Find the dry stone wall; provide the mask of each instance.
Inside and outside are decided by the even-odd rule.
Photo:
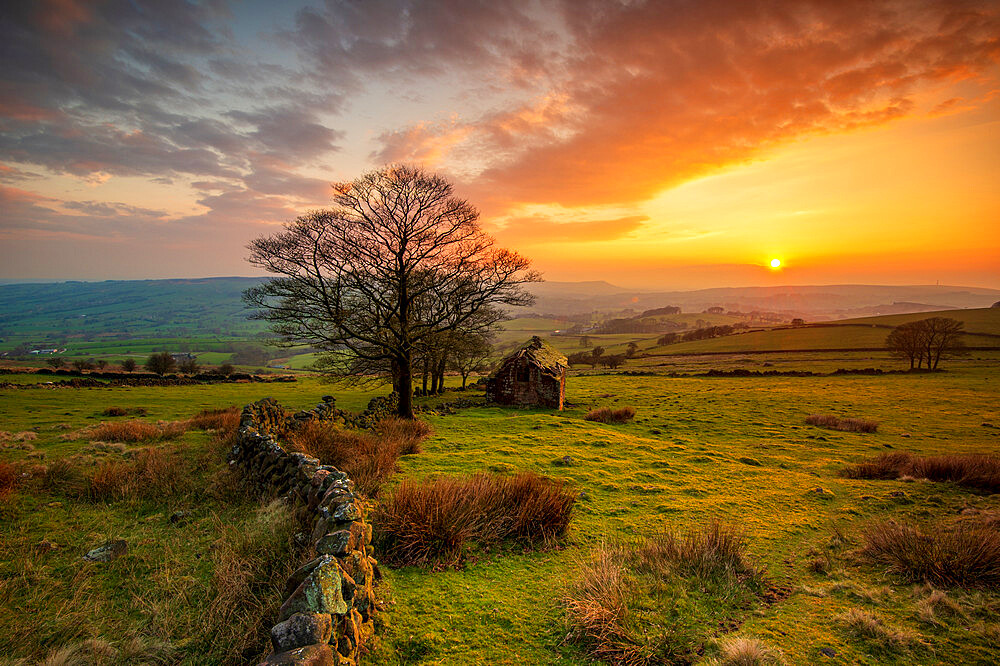
[[[370,555],[371,527],[365,522],[363,501],[353,492],[353,483],[345,473],[304,454],[288,452],[277,442],[280,434],[313,418],[329,420],[341,417],[331,397],[309,412],[300,412],[288,419],[277,401],[267,398],[244,407],[236,442],[229,455],[230,464],[241,470],[247,480],[262,491],[279,493],[306,506],[312,525],[311,541],[315,557],[292,574],[285,588],[285,600],[279,611],[279,622],[271,630],[273,652],[261,665],[356,666],[366,641],[372,636],[374,604],[373,585],[379,574],[376,560]]]

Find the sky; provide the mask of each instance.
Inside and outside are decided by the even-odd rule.
[[[789,284],[944,284],[1000,288],[1000,3],[993,1],[789,0],[785,1],[497,0],[304,1],[14,0],[0,8],[0,280],[127,279],[253,275],[245,245],[307,211],[330,205],[331,185],[392,162],[414,163],[449,177],[458,193],[480,209],[483,229],[530,259],[548,280],[604,280],[627,287],[660,289]]]

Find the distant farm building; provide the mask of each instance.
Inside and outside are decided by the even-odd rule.
[[[497,368],[486,381],[486,399],[497,404],[540,406],[562,409],[564,404],[566,373],[568,366],[567,358],[548,344],[536,336],[526,344],[502,360]]]

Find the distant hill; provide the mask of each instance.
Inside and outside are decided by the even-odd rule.
[[[718,306],[728,311],[764,311],[785,313],[791,317],[820,318],[838,318],[883,312],[875,308],[925,307],[929,310],[989,307],[1000,298],[1000,290],[982,288],[936,285],[920,286],[842,285],[716,288],[690,291],[640,292],[632,290],[611,291],[616,287],[605,282],[597,283],[542,283],[530,287],[537,296],[536,305],[518,311],[518,317],[527,313],[566,315],[595,311],[616,312],[631,309],[636,312],[670,305],[679,306],[685,312],[701,312],[709,307]],[[580,284],[602,285],[599,289],[581,293]],[[884,312],[899,312],[891,309]]]
[[[65,338],[82,339],[178,338],[200,336],[251,337],[265,329],[262,323],[248,320],[240,296],[245,289],[260,282],[262,278],[230,277],[220,278],[91,282],[23,283],[0,285],[0,337],[6,350],[15,343],[40,344]],[[538,300],[533,307],[515,310],[514,316],[550,314],[558,316],[598,311],[623,317],[670,305],[681,307],[684,314],[669,317],[710,318],[699,314],[709,307],[720,306],[728,310],[776,312],[809,320],[834,319],[850,315],[956,308],[987,307],[1000,299],[999,290],[944,286],[890,286],[852,285],[725,288],[680,292],[636,292],[602,281],[581,282],[546,282],[530,285]],[[564,328],[556,321],[551,328]]]
[[[967,346],[1000,348],[1000,308],[982,308],[861,318],[795,327],[783,327],[767,330],[761,330],[710,339],[643,348],[648,354],[665,355],[839,349],[884,349],[886,337],[892,328],[906,322],[938,315],[963,321],[967,334],[962,338]]]
[[[247,312],[241,300],[242,290],[260,282],[260,278],[228,278],[17,284],[0,285],[0,338],[28,339],[39,343],[43,340],[68,337],[103,338],[183,337],[206,335],[249,337],[265,328],[261,323],[247,319]]]

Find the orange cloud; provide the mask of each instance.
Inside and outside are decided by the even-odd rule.
[[[561,222],[541,214],[508,220],[502,229],[495,234],[504,242],[523,244],[536,244],[554,242],[587,242],[616,240],[640,229],[649,218],[645,215],[636,215],[610,219],[583,221]]]

